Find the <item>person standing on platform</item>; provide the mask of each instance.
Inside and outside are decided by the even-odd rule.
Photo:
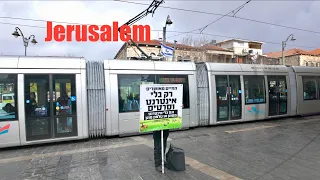
[[[162,162],[161,145],[161,131],[153,131],[154,147],[154,155],[155,167],[157,171],[161,172],[162,170]],[[164,150],[163,148],[164,158],[165,156],[165,152],[167,143],[167,139],[169,135],[169,130],[163,130],[163,136]]]

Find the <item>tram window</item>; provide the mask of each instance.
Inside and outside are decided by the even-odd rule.
[[[190,104],[189,92],[188,75],[156,75],[156,83],[161,84],[183,84],[183,108],[188,108],[190,107],[189,102]]]
[[[154,84],[155,80],[155,75],[150,75],[146,74],[144,75],[120,74],[122,75],[118,75],[118,86],[119,111],[120,113],[127,112],[139,112],[140,108],[140,84],[145,84],[149,83],[150,84]]]
[[[55,115],[76,115],[76,94],[75,75],[67,74],[69,75],[53,75],[53,102],[55,103],[54,114]]]
[[[317,99],[317,82],[315,78],[316,77],[305,76],[303,78],[302,76],[303,86],[303,92],[304,100],[313,100]]]
[[[264,103],[266,102],[265,97],[265,85],[264,76],[244,76],[245,95],[245,103],[248,104],[257,104]]]
[[[49,82],[49,75],[46,75],[42,74],[40,75],[25,75],[25,106],[26,114],[27,118],[48,117],[50,116],[50,103]]]
[[[17,88],[16,90],[17,84],[17,75],[13,74],[0,74],[0,121],[11,120],[17,120],[17,95]]]
[[[76,117],[71,115],[76,115],[76,94],[75,75],[73,74],[58,74],[60,75],[55,74],[54,76],[53,74],[53,97],[54,107],[53,109],[55,117],[56,130],[58,134],[77,132],[74,128],[77,120]]]

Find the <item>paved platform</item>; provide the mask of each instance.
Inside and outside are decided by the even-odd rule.
[[[234,180],[238,179],[283,180],[291,179],[308,180],[320,180],[320,116],[276,120],[200,128],[170,133],[169,142],[184,149],[186,154],[186,172],[174,172],[166,169],[164,175],[154,170],[152,139],[151,135],[106,139],[98,139],[28,147],[4,149],[0,149],[0,180],[24,179],[42,179],[67,180],[80,179],[87,180],[91,179],[96,180],[108,179],[127,180],[131,179],[135,180],[170,179],[178,180],[183,179],[202,180],[211,179]]]

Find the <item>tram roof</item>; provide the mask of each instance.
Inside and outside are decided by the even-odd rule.
[[[157,61],[152,61],[132,60],[105,60],[104,63],[104,69],[117,70],[155,70],[162,71],[160,70],[169,71],[195,71],[196,67],[194,63],[192,62],[177,62]]]
[[[316,67],[304,66],[292,66],[292,68],[293,68],[295,72],[300,73],[320,73],[320,67]]]
[[[286,66],[282,65],[270,65],[252,64],[245,64],[227,63],[205,63],[207,67],[208,71],[213,72],[286,72],[290,71]]]
[[[45,56],[0,56],[0,68],[7,69],[82,69],[86,67],[86,63],[84,58],[76,57],[63,57],[55,56],[57,57]]]

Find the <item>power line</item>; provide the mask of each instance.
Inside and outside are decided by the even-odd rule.
[[[309,30],[305,29],[297,28],[295,27],[282,25],[268,22],[264,21],[257,20],[235,16],[228,15],[225,17],[229,17],[244,20],[253,22],[257,23],[264,24],[281,27],[284,28],[290,29],[307,32],[311,33],[320,34],[320,32],[318,31]],[[188,12],[198,13],[203,14],[220,16],[224,16],[224,14],[222,14],[210,12],[201,11],[195,10],[186,9],[173,7],[163,6],[158,7],[161,8],[176,10]],[[147,4],[138,2],[134,2],[121,0],[115,0],[113,1],[120,2],[133,4],[140,5],[149,5]]]
[[[232,13],[233,13],[233,15],[234,17],[236,13],[240,11],[243,7],[251,1],[252,0],[250,0],[248,1],[235,9],[234,9],[226,14],[220,17],[208,24],[204,26],[197,29],[191,30],[193,31],[188,31],[188,33],[198,31],[196,30],[200,30],[200,33],[202,33],[205,29],[206,28],[210,25],[211,25],[216,22],[220,20],[226,16],[227,16]],[[170,38],[178,36],[185,34],[188,34],[186,33],[180,33],[182,34],[178,34],[168,37],[169,38]]]
[[[20,24],[14,23],[0,22],[0,24],[7,25],[21,26],[29,27],[40,28],[45,28],[47,27],[36,26],[30,25]]]
[[[247,39],[245,38],[235,37],[220,35],[207,33],[203,33],[191,32],[191,34],[206,35],[217,37],[230,38],[243,39]],[[34,28],[48,28],[46,27],[40,26],[28,25],[24,24],[10,23],[4,22],[0,22],[0,24],[7,25],[22,26]],[[296,47],[309,48],[313,48],[315,49],[320,47],[313,47],[298,45],[286,45],[289,46]],[[281,46],[281,43],[274,42],[270,42],[261,40],[253,40],[251,41],[256,41],[263,42],[271,44],[280,44]],[[166,31],[169,33],[184,33],[186,32],[178,31]],[[157,32],[161,32],[164,30],[152,30],[150,31]],[[66,22],[64,22],[68,24],[70,23]]]
[[[235,14],[239,12],[244,6],[248,4],[251,0],[248,1],[242,5],[231,11],[223,16],[222,16],[219,18],[208,24],[202,28],[200,29],[203,29],[199,32],[202,33],[205,29],[206,28],[216,22],[228,15],[232,13],[233,13],[233,16],[235,16]]]
[[[246,18],[241,17],[237,16],[226,15],[217,13],[207,12],[194,10],[186,9],[171,7],[163,6],[159,6],[159,8],[171,9],[176,10],[190,12],[204,14],[212,15],[229,17],[243,20],[264,24],[281,27],[284,28],[302,31],[311,33],[320,34],[320,32],[318,31],[316,31],[304,29],[288,26],[272,23],[264,21],[257,20]],[[21,20],[32,21],[43,22],[47,22],[47,20],[40,20],[24,18],[8,17],[0,17],[0,19],[8,19]],[[149,6],[149,4],[121,0],[115,0],[113,1],[119,2],[128,3],[132,4]],[[59,21],[52,21],[50,22],[59,23],[63,23],[79,25],[90,25],[92,24],[75,23]],[[103,25],[99,25],[97,26],[101,26]]]

